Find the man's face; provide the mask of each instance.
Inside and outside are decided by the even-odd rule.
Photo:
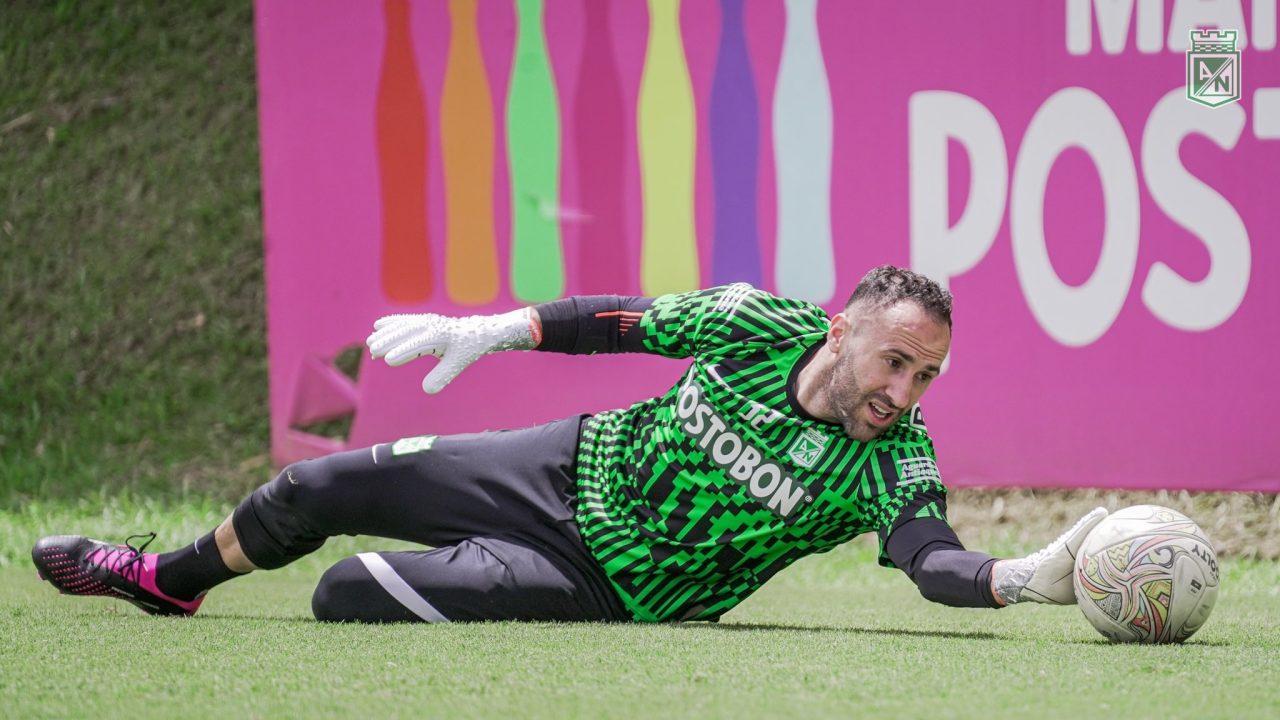
[[[828,390],[831,407],[849,437],[861,441],[870,441],[882,434],[918,401],[937,375],[949,349],[951,334],[946,323],[934,319],[915,302],[904,301],[888,307],[877,309],[854,306],[833,318],[833,330],[828,337],[828,345],[835,344],[837,355]]]

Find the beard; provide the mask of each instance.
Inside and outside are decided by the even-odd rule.
[[[865,392],[852,371],[845,363],[837,363],[832,369],[828,385],[829,408],[838,419],[846,435],[852,439],[862,442],[872,441],[888,430],[902,415],[905,409],[896,409],[892,418],[883,428],[871,424],[862,415],[869,402],[874,400],[884,408],[896,408],[887,395],[881,392]]]

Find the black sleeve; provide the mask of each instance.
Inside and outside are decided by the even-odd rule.
[[[536,350],[574,354],[641,352],[645,350],[637,332],[630,332],[653,302],[651,297],[605,295],[601,296],[576,296],[534,306],[541,320],[542,338]]]
[[[990,574],[996,559],[984,553],[965,550],[953,530],[945,521],[929,516],[908,521],[896,527],[888,537],[886,548],[892,562],[906,573],[916,584],[922,596],[931,601],[955,607],[1003,607],[992,595],[990,584]]]

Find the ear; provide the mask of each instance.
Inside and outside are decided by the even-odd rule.
[[[830,325],[826,338],[827,349],[834,353],[838,353],[843,342],[847,341],[851,325],[848,316],[842,312],[836,314],[831,318]]]

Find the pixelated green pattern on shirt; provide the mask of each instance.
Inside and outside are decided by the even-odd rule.
[[[644,346],[653,353],[694,360],[677,384],[661,397],[593,416],[584,423],[578,458],[578,522],[584,539],[636,620],[655,621],[714,618],[738,604],[772,576],[804,555],[827,551],[863,532],[885,532],[903,517],[943,516],[945,491],[936,472],[933,447],[924,428],[902,420],[872,444],[850,440],[837,425],[806,419],[798,414],[787,394],[788,375],[807,351],[826,337],[827,314],[811,303],[775,297],[743,283],[657,298],[632,332],[641,332]],[[792,447],[803,448],[802,464],[787,454]],[[900,477],[900,467],[910,472],[909,482]]]

